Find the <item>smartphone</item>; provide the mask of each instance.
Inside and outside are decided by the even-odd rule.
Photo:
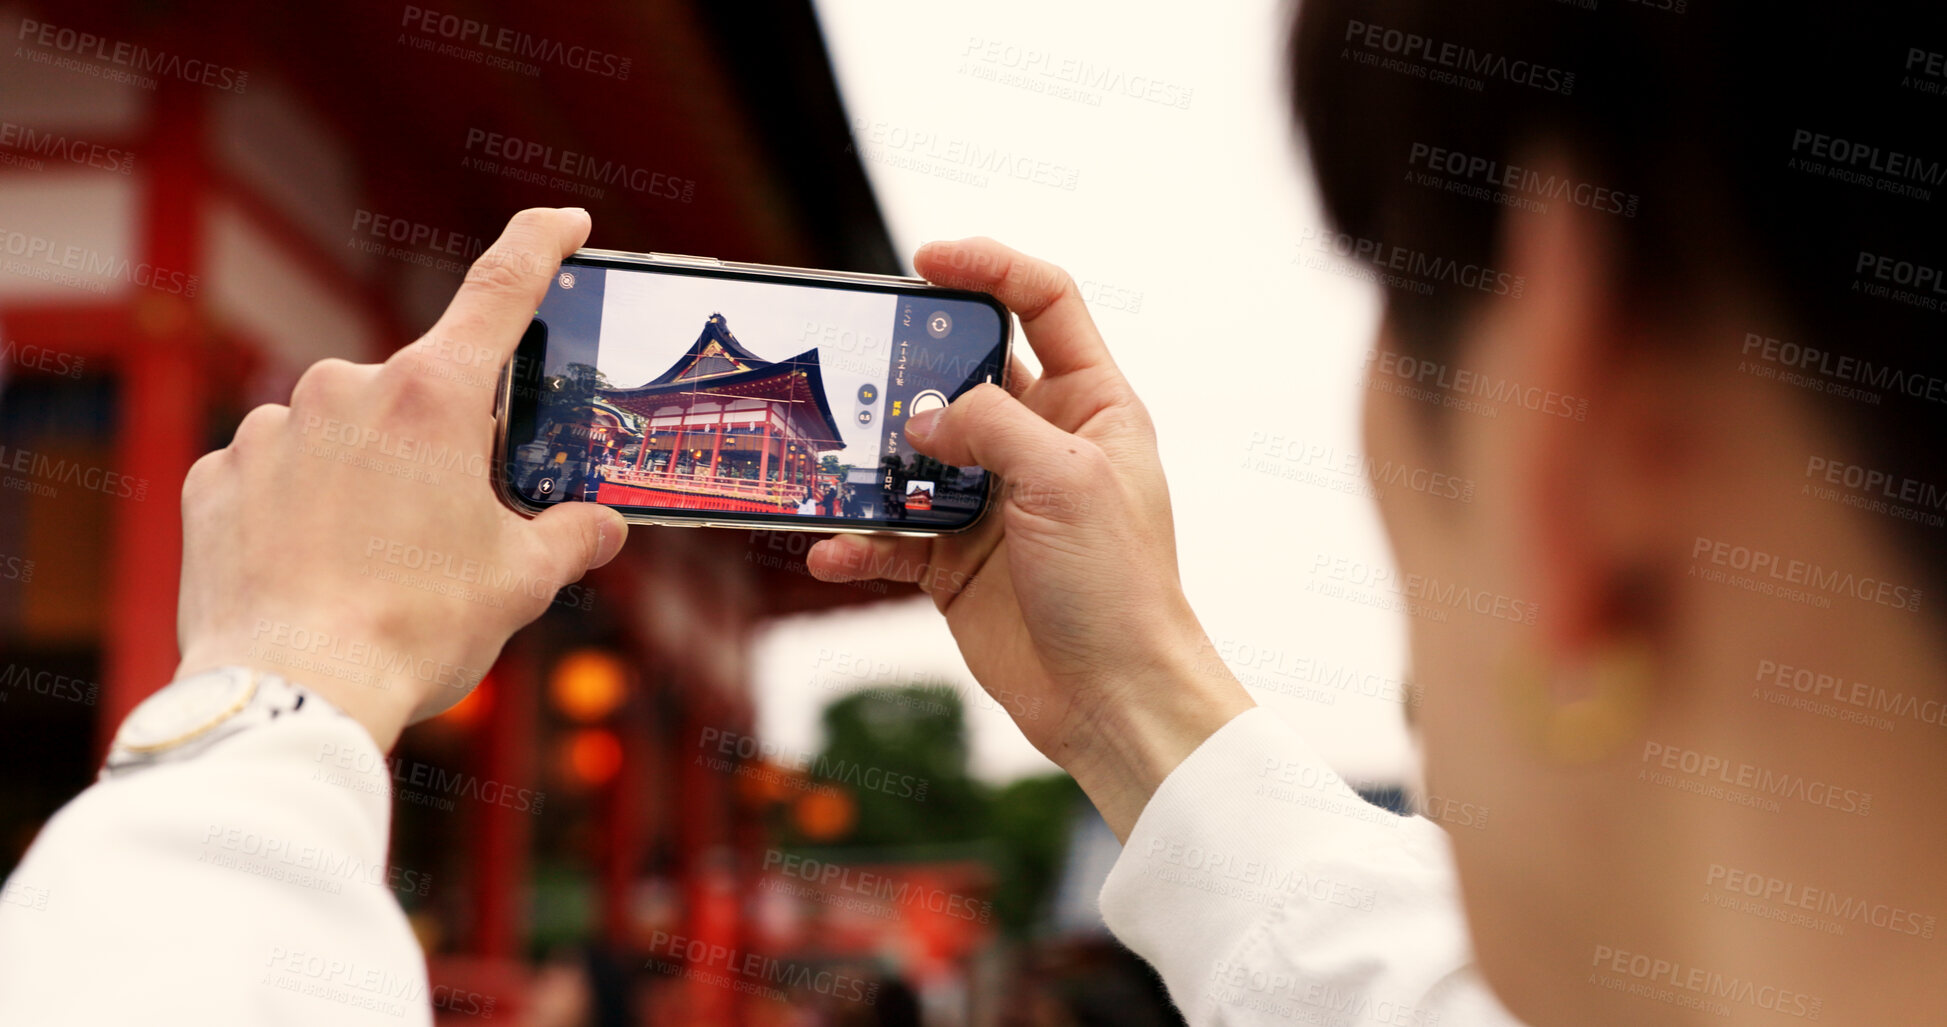
[[[1013,320],[1004,306],[987,294],[934,287],[920,279],[744,264],[683,255],[582,249],[564,261],[500,383],[495,484],[509,506],[533,514],[561,502],[596,502],[616,508],[632,523],[932,535],[963,531],[977,522],[991,502],[992,478],[983,468],[950,466],[916,453],[903,437],[904,422],[983,383],[1006,384]]]

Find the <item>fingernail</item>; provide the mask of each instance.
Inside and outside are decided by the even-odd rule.
[[[942,411],[935,409],[926,411],[910,416],[906,422],[905,430],[908,438],[921,441],[930,436],[936,427]]]
[[[563,207],[559,209],[565,212],[578,212],[587,215],[588,211],[582,207]]]

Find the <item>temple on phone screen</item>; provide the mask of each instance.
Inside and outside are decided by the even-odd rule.
[[[575,264],[558,277],[538,312],[537,375],[515,394],[535,396],[531,429],[510,445],[514,488],[534,504],[591,500],[631,511],[735,515],[787,523],[804,519],[947,525],[969,522],[985,496],[985,471],[942,464],[916,453],[903,437],[906,418],[993,377],[1001,370],[1003,321],[989,305],[967,299]]]

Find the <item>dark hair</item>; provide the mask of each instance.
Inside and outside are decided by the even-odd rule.
[[[1474,268],[1474,277],[1428,273],[1386,291],[1386,313],[1403,347],[1430,360],[1448,359],[1463,320],[1503,288],[1490,287],[1502,222],[1574,203],[1608,215],[1617,288],[1628,310],[1672,323],[1708,297],[1748,302],[1747,324],[1734,338],[1694,340],[1697,359],[1790,379],[1874,471],[1927,488],[1926,520],[1888,519],[1932,580],[1947,578],[1947,445],[1947,231],[1947,19],[1936,4],[1789,4],[1696,0],[1304,0],[1289,44],[1294,102],[1340,251],[1381,259],[1381,270],[1406,266]],[[1521,165],[1546,151],[1566,163],[1558,180]]]

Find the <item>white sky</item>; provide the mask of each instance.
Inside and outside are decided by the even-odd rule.
[[[1377,317],[1376,296],[1351,277],[1298,263],[1301,234],[1321,226],[1281,94],[1285,4],[1268,0],[1209,3],[1011,0],[955,5],[869,0],[821,0],[818,6],[855,133],[896,243],[907,254],[923,240],[985,234],[1063,265],[1077,278],[1116,357],[1156,419],[1175,508],[1184,583],[1205,627],[1259,700],[1295,724],[1345,774],[1370,779],[1398,779],[1412,759],[1397,704],[1325,687],[1327,701],[1293,695],[1321,673],[1396,680],[1403,674],[1403,632],[1398,613],[1307,592],[1316,560],[1345,558],[1384,568],[1390,564],[1372,505],[1339,462],[1357,458],[1358,369]],[[760,732],[799,749],[818,745],[817,709],[844,689],[920,676],[974,686],[930,600],[780,621],[761,639],[756,659]],[[976,772],[994,781],[1049,767],[999,710],[971,703]],[[1271,455],[1274,438],[1318,456],[1309,464]]]
[[[870,381],[882,390],[890,360],[889,341],[897,307],[897,295],[810,287],[792,288],[790,305],[779,303],[781,292],[774,285],[700,276],[611,273],[606,278],[597,365],[613,386],[626,387],[643,384],[660,375],[695,342],[710,314],[720,312],[739,343],[763,359],[780,362],[821,344],[820,365],[829,404],[847,447],[835,454],[841,462],[874,465],[884,429],[879,420],[865,427],[856,420],[858,387]]]

